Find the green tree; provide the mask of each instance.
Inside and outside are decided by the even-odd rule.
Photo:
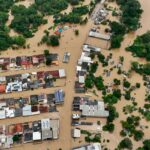
[[[104,127],[103,125],[103,130],[106,131],[113,132],[115,128],[114,124],[112,123],[107,123]]]
[[[144,134],[144,132],[140,130],[136,130],[134,133],[134,139],[137,141],[141,140],[143,138]]]
[[[20,46],[24,46],[26,42],[25,38],[21,35],[17,36],[15,36],[11,39],[13,40],[13,44],[19,45]]]
[[[116,104],[118,102],[118,98],[116,97],[112,94],[109,94],[103,97],[105,103],[109,104],[110,105]]]
[[[129,138],[125,138],[119,143],[118,148],[122,150],[125,149],[132,150],[133,146],[132,142]]]
[[[125,88],[129,88],[131,84],[129,84],[131,83],[126,80],[124,80],[123,85]]]

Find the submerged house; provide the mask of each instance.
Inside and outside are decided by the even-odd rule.
[[[109,115],[109,111],[105,110],[104,102],[103,101],[93,100],[89,100],[89,98],[85,97],[74,97],[73,104],[73,110],[76,111],[81,111],[81,115],[87,117],[108,117]]]
[[[85,145],[75,148],[71,149],[74,150],[102,150],[101,145],[100,143],[94,143],[86,145]]]
[[[38,120],[31,122],[20,123],[7,125],[0,125],[0,149],[10,148],[17,145],[24,143],[32,142],[37,141],[50,140],[54,140],[59,138],[59,119],[55,119],[45,118],[47,119]]]
[[[65,94],[63,90],[61,89],[57,90],[56,89],[54,96],[55,94],[55,103],[58,104],[64,103],[64,98]]]
[[[109,38],[111,38],[109,34],[103,34],[96,31],[91,31],[93,30],[89,31],[89,37],[91,37],[98,38],[103,40],[107,40],[107,41],[111,39]]]
[[[83,51],[86,52],[100,52],[102,50],[99,48],[88,44],[84,44],[83,47]]]

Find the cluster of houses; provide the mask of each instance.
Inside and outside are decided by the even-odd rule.
[[[74,97],[74,98],[72,106],[73,111],[79,111],[81,112],[81,116],[86,117],[108,117],[109,115],[109,111],[105,110],[104,102],[102,101],[95,100],[91,100],[87,97]]]
[[[19,74],[7,76],[0,76],[0,93],[10,93],[16,91],[18,92],[23,91],[32,90],[37,89],[41,87],[46,88],[53,87],[56,80],[57,79],[61,78],[65,78],[66,77],[65,70],[63,69],[58,69],[60,70],[48,71],[42,71],[29,73]]]
[[[0,125],[0,149],[9,148],[13,147],[19,144],[27,143],[32,142],[40,142],[44,140],[54,140],[59,138],[59,126],[60,126],[58,118],[54,119],[47,118],[39,120],[38,120],[31,122],[20,123],[7,125]]]
[[[54,92],[55,93],[44,94],[30,95],[30,97],[26,98],[21,97],[19,98],[10,98],[0,99],[0,119],[4,119],[9,118],[19,117],[24,116],[22,117],[36,115],[43,113],[52,112],[56,111],[56,107],[55,106],[59,104],[63,104],[64,102],[64,98],[65,94],[63,90],[61,89],[59,89]]]
[[[71,134],[72,134],[72,138],[80,138],[81,136],[81,129],[79,127],[82,125],[90,126],[94,125],[93,122],[83,122],[82,120],[87,117],[94,118],[107,118],[109,115],[109,111],[105,109],[105,107],[104,102],[99,100],[93,100],[88,98],[90,97],[81,97],[77,96],[73,98],[72,109],[74,113],[72,116],[72,126],[78,126],[78,128],[73,128]],[[100,149],[91,149],[91,147],[84,147],[80,148],[82,147],[73,150],[102,150]],[[99,128],[100,130],[100,127],[96,128],[98,129]],[[81,121],[80,119],[81,117]]]
[[[102,150],[101,145],[100,143],[95,143],[91,144],[85,145],[78,147],[71,149],[73,150]]]
[[[34,66],[36,66],[36,67],[40,65],[40,64],[44,64],[46,63],[46,59],[47,59],[46,57],[47,57],[51,60],[51,64],[56,65],[60,64],[59,63],[58,61],[59,57],[58,59],[58,54],[56,53],[50,53],[48,56],[44,57],[46,56],[43,54],[36,55],[30,56],[21,56],[13,57],[9,58],[11,57],[6,57],[0,58],[0,72],[6,71],[9,70],[15,70],[30,69]]]
[[[76,76],[78,77],[78,81],[75,82],[75,89],[76,93],[85,93],[85,91],[86,91],[84,86],[86,73],[88,72],[89,67],[93,62],[90,56],[92,52],[93,53],[97,53],[101,51],[101,49],[94,46],[92,46],[88,44],[84,44],[83,46],[83,50],[79,59],[78,60],[77,66],[76,69]]]
[[[97,25],[98,25],[103,22],[106,18],[108,14],[108,12],[105,8],[101,8],[100,4],[95,10],[96,11],[93,11],[91,18],[92,16],[92,20],[94,20],[94,24]]]

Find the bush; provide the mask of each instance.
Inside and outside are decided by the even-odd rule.
[[[120,89],[116,89],[113,91],[113,95],[119,99],[121,98],[121,90]]]
[[[115,119],[116,118],[119,116],[119,113],[117,112],[115,107],[110,105],[107,107],[107,108],[109,112],[109,116],[107,118],[107,122],[113,122]]]
[[[126,80],[124,80],[123,85],[125,88],[129,88],[131,84]]]
[[[79,34],[79,30],[77,28],[75,31],[75,35],[78,36]]]
[[[131,98],[131,94],[128,90],[125,94],[125,98],[126,100],[130,100]]]
[[[138,130],[134,132],[134,139],[137,141],[141,140],[143,138],[144,134],[144,132],[140,130]]]
[[[93,88],[94,84],[94,82],[95,78],[93,74],[89,74],[86,76],[85,83],[85,87],[88,88]]]
[[[127,149],[132,150],[133,145],[131,140],[128,138],[123,139],[119,144],[118,147],[120,149]]]
[[[115,85],[120,85],[120,80],[116,79],[113,80]]]
[[[136,88],[140,88],[140,83],[136,83]]]
[[[109,104],[110,105],[116,104],[118,102],[118,98],[111,94],[109,94],[103,97],[105,103]]]
[[[103,78],[100,76],[98,77],[96,77],[94,81],[95,85],[98,90],[104,90],[105,87],[103,82]]]
[[[91,64],[90,67],[89,71],[92,73],[95,73],[97,70],[98,66],[98,62],[95,62]]]

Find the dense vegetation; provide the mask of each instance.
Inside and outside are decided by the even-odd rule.
[[[21,46],[23,46],[25,43],[25,39],[24,37],[19,35],[19,36],[10,37],[9,34],[10,29],[8,28],[10,27],[6,26],[6,23],[8,19],[8,11],[13,4],[14,3],[13,0],[3,1],[4,0],[0,1],[1,5],[0,6],[0,50],[5,50],[10,47],[14,45]]]
[[[59,13],[63,10],[65,10],[68,6],[68,1],[66,0],[35,0],[35,5],[37,10],[39,10],[42,14],[47,15],[53,15]]]
[[[0,0],[0,11],[3,12],[8,12],[8,11],[13,4],[14,4],[14,0]]]
[[[27,8],[23,5],[16,6],[16,5],[12,7],[12,13],[14,16],[14,18],[11,23],[10,27],[14,29],[16,32],[20,33],[26,37],[28,38],[33,36],[33,32],[37,30],[37,27],[44,23],[46,23],[46,20],[43,19],[42,16],[38,14],[38,12],[34,6],[32,4],[31,6]]]
[[[136,116],[130,116],[132,117],[127,117],[126,121],[122,121],[121,123],[122,123],[123,130],[120,132],[121,136],[128,136],[132,137],[133,136],[136,141],[138,141],[142,139],[144,135],[144,132],[141,130],[135,129],[139,126],[140,122],[140,117]]]
[[[132,62],[131,65],[131,69],[136,72],[143,75],[150,75],[150,63],[144,64],[140,64],[137,62]]]
[[[76,23],[74,24],[80,23],[82,24],[87,22],[87,18],[83,19],[82,16],[87,14],[89,11],[89,10],[88,6],[81,6],[73,8],[72,12],[71,12],[67,14],[67,13],[55,15],[54,18],[55,18],[54,22],[57,23],[67,23],[65,22],[72,23]]]
[[[135,56],[139,57],[146,58],[146,60],[150,61],[150,32],[148,32],[142,35],[137,37],[132,45],[126,48],[126,50],[131,51]]]
[[[121,142],[120,142],[118,146],[119,150],[124,150],[125,149],[132,150],[133,146],[132,141],[128,138],[123,139]]]
[[[141,6],[138,0],[129,0],[131,1],[123,0],[116,0],[116,1],[120,6],[122,11],[121,20],[126,27],[128,31],[134,31],[138,29],[140,25],[139,20],[141,16],[142,11]]]
[[[110,26],[112,31],[111,48],[119,48],[121,45],[122,40],[123,42],[123,37],[126,32],[126,29],[124,25],[115,21],[111,22]]]
[[[140,26],[139,20],[140,20],[141,15],[142,11],[140,3],[139,4],[138,0],[126,1],[128,0],[116,0],[117,4],[120,5],[120,8],[122,12],[120,20],[121,23],[114,22],[110,23],[111,30],[112,34],[111,44],[111,48],[119,48],[121,45],[122,40],[123,42],[123,38],[126,32],[133,31],[137,30]]]
[[[150,139],[147,139],[143,141],[143,146],[138,148],[137,150],[149,150],[150,148]]]
[[[46,34],[42,37],[41,44],[44,43],[45,43],[49,46],[59,46],[59,38],[61,38],[57,35],[49,35],[49,33]]]

